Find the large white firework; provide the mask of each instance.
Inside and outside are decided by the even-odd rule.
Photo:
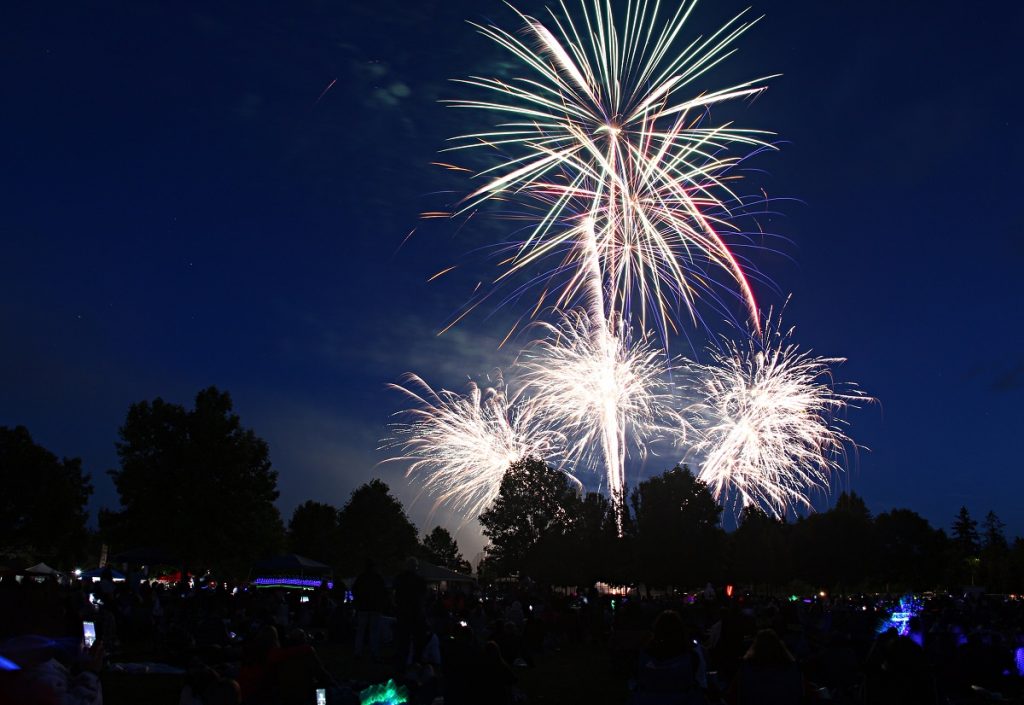
[[[699,475],[720,502],[732,501],[743,507],[752,503],[779,517],[810,506],[813,493],[827,490],[835,474],[843,469],[847,448],[856,448],[845,432],[842,414],[848,407],[869,399],[851,384],[839,389],[833,379],[832,366],[845,362],[844,358],[816,357],[791,342],[792,329],[783,334],[777,323],[774,328],[769,320],[762,335],[749,338],[745,345],[726,341],[723,350],[709,350],[710,363],[688,365],[688,372],[700,410],[699,433],[693,449],[704,458]]]
[[[476,174],[486,182],[465,198],[458,212],[466,212],[495,197],[541,209],[536,226],[521,240],[504,276],[555,256],[561,260],[548,268],[551,285],[559,289],[556,305],[566,309],[575,297],[598,285],[603,293],[599,317],[592,301],[589,311],[594,326],[601,318],[630,320],[635,308],[641,330],[651,309],[658,329],[665,335],[682,307],[695,320],[695,299],[715,295],[714,275],[719,271],[737,285],[756,327],[758,319],[756,302],[743,265],[721,233],[730,228],[730,207],[743,203],[728,183],[735,165],[750,152],[768,147],[767,133],[711,123],[708,112],[716,104],[757,95],[762,78],[718,90],[704,88],[705,74],[735,51],[732,43],[753,24],[737,16],[711,35],[683,43],[684,26],[697,2],[684,0],[663,16],[658,2],[581,2],[577,20],[563,3],[543,21],[519,12],[523,33],[512,33],[495,26],[474,26],[511,55],[513,77],[473,77],[461,82],[486,91],[487,98],[451,100],[452,106],[487,111],[504,119],[493,130],[456,137],[454,150],[483,148],[499,156],[496,164]]]
[[[658,438],[674,438],[687,421],[677,411],[677,399],[668,376],[664,350],[646,340],[630,341],[626,332],[616,335],[595,335],[593,325],[585,311],[578,309],[565,314],[558,325],[539,323],[547,335],[523,352],[517,365],[523,390],[528,395],[531,412],[548,428],[558,428],[569,440],[564,456],[576,469],[601,459],[605,464],[609,495],[620,496],[625,489],[623,467],[617,461],[627,455],[631,447],[640,454],[645,453],[648,443]]]
[[[404,384],[389,385],[414,402],[414,407],[402,413],[404,420],[393,424],[385,447],[402,449],[403,455],[390,460],[410,462],[407,473],[422,477],[423,487],[439,501],[463,512],[467,519],[474,518],[490,505],[497,496],[502,478],[512,463],[531,456],[547,459],[558,454],[563,444],[561,434],[541,425],[531,406],[509,396],[501,378],[492,386],[482,388],[471,381],[466,394],[460,394],[446,390],[436,391],[417,375],[408,375]]]

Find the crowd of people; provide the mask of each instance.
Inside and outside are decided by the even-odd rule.
[[[784,705],[818,701],[857,704],[952,704],[1022,701],[1024,658],[1024,602],[1012,596],[926,595],[894,622],[891,613],[902,608],[893,596],[758,596],[708,587],[697,593],[659,595],[546,589],[524,580],[450,591],[424,581],[413,558],[395,575],[384,575],[370,559],[350,585],[324,583],[312,590],[291,590],[191,581],[172,585],[133,578],[115,583],[109,571],[96,583],[0,577],[0,705],[43,703],[159,702],[155,693],[124,696],[124,680],[146,689],[159,681],[179,705],[315,705],[317,690],[330,705],[361,703],[359,693],[389,677],[400,699],[415,705],[498,705],[529,702],[538,681],[526,675],[556,665],[553,678],[584,679],[599,671],[622,687],[608,690],[605,702],[635,705]],[[587,653],[591,672],[564,672],[567,653]],[[83,646],[83,621],[95,625],[96,643]]]

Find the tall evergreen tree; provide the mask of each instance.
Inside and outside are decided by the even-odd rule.
[[[953,543],[956,549],[960,551],[963,556],[975,556],[978,552],[980,543],[977,527],[977,521],[973,519],[965,506],[961,506],[952,526]]]
[[[981,542],[982,549],[986,550],[1003,551],[1008,548],[1008,543],[1004,532],[1005,525],[994,511],[990,510],[986,515],[982,525]]]
[[[1009,563],[1009,545],[1004,533],[1005,525],[994,512],[990,509],[982,523],[980,560],[978,568],[984,585],[991,591],[1003,591],[1010,588],[1009,581],[1011,570]]]
[[[971,585],[975,585],[980,565],[980,539],[977,527],[977,521],[973,519],[965,506],[961,507],[952,525],[952,535],[950,560],[951,578],[956,581],[965,582],[969,581]]]

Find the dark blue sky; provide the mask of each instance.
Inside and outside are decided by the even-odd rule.
[[[116,465],[115,435],[130,402],[159,396],[189,405],[197,390],[212,383],[231,392],[243,422],[270,441],[285,517],[307,497],[342,504],[354,486],[381,474],[409,504],[415,495],[397,467],[376,468],[378,439],[401,400],[383,387],[410,369],[450,389],[506,360],[495,349],[514,310],[483,310],[440,339],[435,334],[491,265],[466,253],[502,232],[502,223],[420,225],[416,213],[445,207],[453,180],[430,163],[447,138],[476,126],[465,112],[443,108],[437,99],[461,95],[449,79],[492,70],[503,57],[462,20],[490,20],[512,29],[516,18],[501,2],[254,3],[186,5],[142,0],[129,3],[25,3],[0,10],[0,194],[0,425],[26,424],[37,440],[58,454],[82,457],[96,484],[93,507],[117,504],[105,470]],[[768,305],[794,294],[785,316],[801,346],[850,359],[837,376],[858,382],[881,403],[850,414],[851,434],[867,448],[842,482],[863,495],[874,512],[907,505],[946,528],[961,503],[978,516],[993,508],[1016,534],[1024,534],[1024,482],[1018,450],[1024,367],[1017,271],[1024,254],[1018,197],[1022,154],[1019,56],[1024,5],[1009,1],[972,9],[954,2],[852,3],[772,0],[753,7],[766,15],[708,86],[780,72],[765,95],[734,114],[745,124],[778,132],[784,148],[751,164],[765,172],[751,175],[783,213],[766,226],[788,240],[756,261],[780,289],[758,291]],[[705,0],[692,18],[691,31],[709,32],[746,5]],[[427,277],[454,262],[470,271],[432,284]],[[420,499],[410,512],[425,529],[431,502]],[[667,468],[672,460],[656,459],[646,470]]]

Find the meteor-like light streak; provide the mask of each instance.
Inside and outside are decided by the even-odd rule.
[[[780,518],[800,508],[811,507],[810,492],[827,489],[833,475],[842,470],[847,447],[856,447],[844,431],[845,422],[838,416],[848,407],[870,399],[853,386],[837,392],[830,367],[846,361],[842,358],[814,357],[791,342],[792,328],[785,334],[768,319],[763,335],[750,338],[745,345],[727,342],[723,351],[709,350],[711,361],[706,364],[688,364],[700,411],[699,436],[693,449],[704,456],[699,476],[721,502],[731,498],[742,506],[756,504]]]

